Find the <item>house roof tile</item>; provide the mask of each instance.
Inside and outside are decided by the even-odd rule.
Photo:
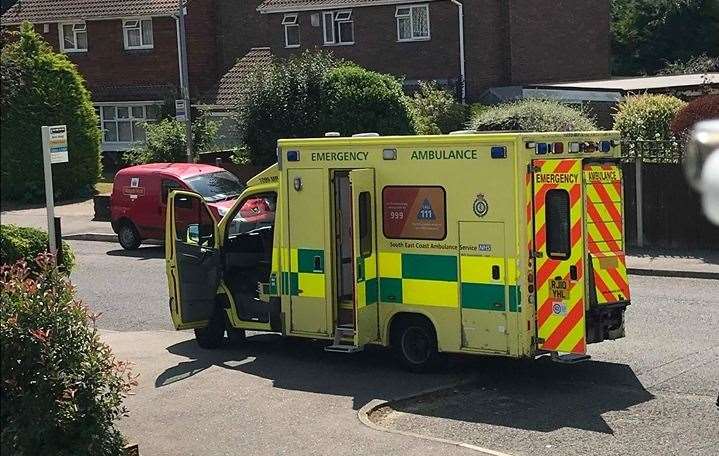
[[[66,20],[112,18],[139,16],[165,16],[173,14],[178,10],[178,2],[173,0],[37,0],[20,0],[2,15],[2,21],[3,25],[17,24],[26,20],[34,23],[55,22]]]
[[[202,102],[206,104],[226,107],[235,105],[240,98],[252,89],[247,86],[247,82],[252,72],[259,68],[268,67],[272,62],[272,55],[268,47],[251,48],[252,49],[235,63],[220,79],[210,91],[202,98]]]
[[[426,3],[434,0],[266,0],[256,9],[262,13],[286,12],[293,11],[318,10],[344,8],[373,6],[399,4],[405,4],[421,2]]]

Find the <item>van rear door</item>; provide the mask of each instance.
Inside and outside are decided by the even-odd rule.
[[[204,326],[215,310],[216,294],[221,278],[220,238],[217,225],[202,197],[195,193],[184,191],[174,191],[169,195],[166,225],[165,250],[166,264],[172,321],[176,329],[184,329]]]
[[[589,304],[591,308],[626,302],[630,299],[624,251],[622,170],[616,162],[607,162],[585,161],[583,166],[588,258],[589,286]]]
[[[584,256],[583,228],[582,167],[581,159],[552,159],[548,160],[532,160],[533,218],[537,323],[538,345],[540,349],[551,351],[582,354],[586,353],[585,314]]]

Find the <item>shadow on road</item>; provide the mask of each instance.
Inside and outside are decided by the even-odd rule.
[[[272,380],[275,388],[353,397],[353,408],[358,409],[376,398],[388,400],[462,382],[460,386],[419,398],[396,402],[391,406],[396,410],[415,414],[547,432],[564,427],[583,429],[612,434],[612,430],[600,415],[607,412],[625,409],[653,398],[643,387],[628,365],[591,361],[576,365],[565,365],[554,363],[544,358],[534,361],[479,357],[453,357],[445,370],[436,374],[412,374],[401,370],[388,351],[376,348],[352,355],[323,352],[323,342],[286,338],[272,334],[250,336],[242,345],[209,351],[199,348],[194,340],[183,341],[167,348],[168,352],[189,359],[167,369],[155,379],[155,387],[160,387],[186,379],[212,366],[216,366]]]
[[[165,251],[163,246],[148,246],[146,247],[141,247],[135,250],[127,250],[121,249],[111,250],[106,253],[107,255],[112,256],[130,257],[137,258],[142,260],[147,259],[159,259],[164,258]]]

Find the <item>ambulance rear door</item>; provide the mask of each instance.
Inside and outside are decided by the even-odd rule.
[[[535,269],[535,293],[538,346],[541,350],[582,354],[586,352],[585,315],[584,257],[585,253],[583,237],[582,159],[532,160],[533,221]]]
[[[590,308],[604,307],[619,303],[626,303],[630,300],[624,249],[623,208],[622,170],[615,160],[608,161],[586,160],[583,166],[586,219],[586,236],[587,240],[589,285],[588,295]]]

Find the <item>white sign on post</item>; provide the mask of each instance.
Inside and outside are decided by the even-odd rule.
[[[183,99],[175,99],[176,120],[180,121],[184,121],[183,122],[187,120],[187,110],[186,101]]]
[[[49,126],[49,132],[48,143],[50,159],[51,164],[62,163],[68,162],[67,134],[66,125],[61,125],[59,126]]]
[[[52,180],[52,164],[68,162],[67,133],[66,125],[58,125],[54,126],[41,126],[42,135],[43,157],[45,184],[46,201],[48,225],[48,241],[51,254],[56,255],[57,251],[57,247],[55,237],[54,212],[54,200]]]

